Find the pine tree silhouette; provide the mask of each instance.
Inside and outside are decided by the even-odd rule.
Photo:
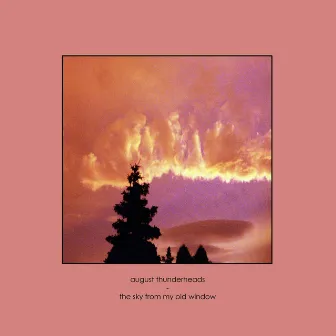
[[[109,236],[105,239],[114,246],[113,247],[104,261],[106,263],[160,263],[160,258],[157,253],[157,249],[153,243],[149,241],[160,237],[161,233],[159,228],[155,226],[151,226],[150,223],[157,212],[158,207],[154,206],[150,208],[145,206],[149,203],[145,197],[149,192],[149,183],[140,184],[139,181],[142,177],[139,171],[140,166],[135,164],[130,166],[132,171],[127,178],[130,185],[122,192],[123,200],[114,206],[115,212],[122,217],[112,224],[113,228],[117,231],[117,234]]]
[[[177,253],[176,259],[176,263],[179,264],[189,264],[193,263],[193,259],[187,247],[183,244],[179,249]]]
[[[174,257],[172,257],[171,252],[171,248],[169,247],[168,246],[166,256],[164,257],[162,257],[162,261],[167,264],[172,264],[172,263],[174,259]]]
[[[211,263],[208,258],[206,251],[202,245],[200,245],[197,250],[193,258],[194,262],[194,263],[199,264],[204,264]]]

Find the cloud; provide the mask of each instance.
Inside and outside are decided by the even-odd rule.
[[[234,240],[241,237],[253,227],[252,223],[246,221],[224,220],[207,220],[205,221],[199,221],[173,227],[169,229],[163,230],[161,241],[164,242],[175,242],[179,244],[192,244],[196,241],[202,244],[206,244],[210,241],[213,243]]]
[[[235,130],[235,126],[229,123],[215,122],[212,128],[206,130],[203,139],[198,129],[184,128],[179,122],[179,114],[175,111],[166,119],[156,119],[148,123],[146,116],[142,114],[128,114],[112,123],[107,128],[97,139],[94,151],[83,157],[81,174],[83,183],[94,190],[106,185],[117,187],[124,187],[125,175],[129,169],[129,164],[140,161],[145,173],[145,178],[150,183],[154,177],[160,177],[168,172],[191,179],[212,179],[219,178],[224,181],[249,181],[259,179],[271,179],[271,152],[270,132],[262,136],[258,136],[251,140],[243,139]]]
[[[169,172],[190,179],[212,179],[219,178],[225,181],[249,181],[257,179],[271,179],[270,126],[270,58],[243,58],[228,57],[218,58],[196,57],[180,58],[130,57],[64,58],[64,142],[69,154],[65,158],[64,169],[71,178],[94,190],[107,186],[119,187],[124,186],[125,177],[129,170],[129,164],[140,159],[147,182]],[[73,188],[79,188],[76,184]]]
[[[160,254],[164,255],[168,246],[172,247],[173,256],[175,256],[178,248],[183,244],[187,245],[191,253],[195,253],[197,247],[201,244],[206,248],[209,259],[214,262],[223,262],[228,263],[232,262],[247,263],[257,263],[255,262],[267,263],[271,262],[271,229],[270,222],[262,224],[243,221],[221,220],[207,220],[178,226],[162,231],[162,236],[156,243]]]

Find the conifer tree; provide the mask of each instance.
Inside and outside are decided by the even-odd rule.
[[[106,240],[113,246],[107,257],[104,261],[106,263],[160,263],[160,257],[158,256],[156,246],[149,240],[157,239],[161,234],[160,229],[155,226],[151,226],[150,223],[157,212],[158,207],[154,206],[150,207],[145,206],[149,203],[145,197],[149,194],[149,183],[139,183],[142,177],[139,171],[140,166],[136,164],[131,165],[131,172],[127,178],[130,185],[122,192],[123,200],[114,206],[114,211],[121,217],[111,225],[116,230],[116,234],[107,237]]]
[[[194,263],[201,264],[205,264],[210,263],[210,262],[207,255],[206,251],[202,245],[200,245],[197,250],[193,258],[194,259]]]
[[[193,263],[193,259],[187,247],[183,244],[179,249],[177,253],[176,259],[176,263],[179,264],[189,264]]]
[[[171,249],[169,246],[167,249],[166,256],[164,257],[162,257],[162,261],[167,264],[171,264],[173,262],[174,258],[175,257],[172,257],[171,253]]]

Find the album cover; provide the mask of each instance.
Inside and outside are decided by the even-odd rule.
[[[334,2],[264,1],[124,1],[34,0],[1,2],[1,175],[2,254],[1,281],[1,335],[68,336],[117,335],[204,336],[335,335],[334,314],[334,266],[333,161],[334,35]]]

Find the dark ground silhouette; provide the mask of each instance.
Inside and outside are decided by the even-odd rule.
[[[122,217],[112,224],[113,228],[117,231],[116,235],[109,236],[105,239],[114,246],[112,248],[104,262],[107,263],[160,263],[160,257],[157,253],[157,248],[150,240],[156,239],[160,237],[161,233],[159,227],[149,225],[157,211],[157,207],[153,206],[150,208],[146,207],[148,202],[145,197],[149,192],[149,183],[139,184],[142,177],[139,171],[140,166],[136,164],[131,166],[132,173],[128,175],[129,186],[122,193],[123,199],[120,203],[115,205],[114,209],[116,213]]]
[[[193,258],[194,263],[202,264],[206,264],[210,262],[209,261],[205,248],[201,245],[200,245],[195,254]]]
[[[162,257],[161,259],[164,263],[169,264],[171,264],[175,258],[173,256],[172,258],[171,252],[171,248],[169,247],[168,246],[166,256]]]
[[[177,253],[176,259],[176,263],[185,264],[189,264],[193,263],[193,259],[186,245],[182,245],[179,249]]]
[[[158,206],[147,207],[148,202],[146,198],[149,192],[149,183],[139,183],[142,177],[139,171],[140,166],[137,163],[131,166],[131,172],[127,177],[129,185],[122,193],[123,197],[122,201],[114,206],[114,210],[121,218],[112,224],[113,228],[116,230],[116,234],[107,237],[106,240],[113,246],[103,263],[128,264],[151,264],[162,263],[171,264],[175,258],[171,254],[171,250],[169,246],[165,257],[159,257],[156,246],[151,241],[160,237],[161,233],[159,227],[149,225],[157,212]],[[176,263],[188,264],[197,263],[210,263],[203,245],[199,247],[194,257],[192,257],[187,247],[183,244],[177,253],[176,259]]]

